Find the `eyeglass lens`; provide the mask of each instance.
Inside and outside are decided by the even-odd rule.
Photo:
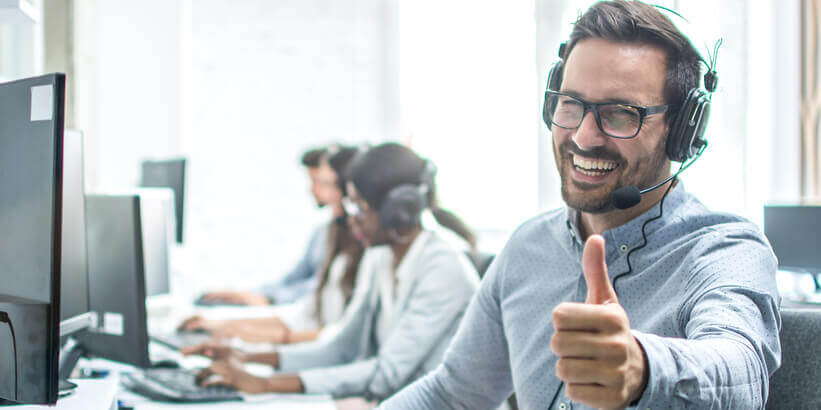
[[[615,103],[597,104],[593,107],[598,107],[598,120],[601,130],[608,135],[619,138],[629,138],[637,134],[641,124],[641,115],[636,108],[626,105]],[[571,129],[580,127],[585,111],[585,102],[570,96],[555,94],[549,94],[548,99],[548,106],[552,111],[552,122],[559,127]]]

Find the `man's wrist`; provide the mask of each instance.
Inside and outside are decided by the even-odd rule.
[[[638,405],[645,391],[649,381],[649,373],[650,367],[646,352],[643,346],[639,340],[634,335],[634,339],[638,347],[641,352],[642,368],[642,373],[640,386],[635,392],[633,396],[631,401],[628,402],[630,407],[634,407]]]

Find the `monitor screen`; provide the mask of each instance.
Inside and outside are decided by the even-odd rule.
[[[90,311],[97,313],[98,321],[96,327],[76,337],[88,354],[141,367],[149,367],[145,298],[146,294],[144,258],[139,196],[135,194],[112,195],[90,194],[86,196]]]
[[[174,158],[176,159],[148,160],[142,162],[142,169],[141,186],[146,187],[164,187],[171,188],[174,193],[174,204],[176,224],[176,240],[179,244],[183,242],[184,223],[185,181],[186,159],[182,158]]]
[[[821,253],[818,249],[821,242],[821,214],[821,206],[806,205],[796,206],[769,205],[764,207],[764,227],[765,233],[778,259],[779,267],[786,270],[806,271],[812,273],[821,273]]]
[[[0,288],[0,398],[22,403],[44,404],[57,402],[58,381],[61,218],[62,155],[65,76],[61,74],[51,74],[38,77],[0,84],[0,280],[3,284]]]
[[[63,155],[63,204],[61,277],[61,307],[60,320],[64,321],[88,312],[88,285],[85,202],[83,155],[83,135],[78,131],[65,130],[64,134]]]

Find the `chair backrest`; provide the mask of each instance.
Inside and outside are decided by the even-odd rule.
[[[782,352],[782,366],[770,377],[770,388],[766,409],[821,409],[821,309],[781,309],[782,326],[780,336]]]
[[[472,263],[477,271],[480,278],[483,278],[487,270],[495,256],[495,254],[479,252],[474,252],[466,251],[465,253],[468,258]]]

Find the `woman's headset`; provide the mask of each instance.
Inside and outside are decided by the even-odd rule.
[[[429,206],[428,195],[434,187],[434,180],[438,169],[430,160],[426,160],[420,175],[418,184],[402,184],[391,189],[386,195],[379,208],[379,216],[382,227],[388,229],[393,229],[400,233],[406,232],[420,224],[421,212]]]

